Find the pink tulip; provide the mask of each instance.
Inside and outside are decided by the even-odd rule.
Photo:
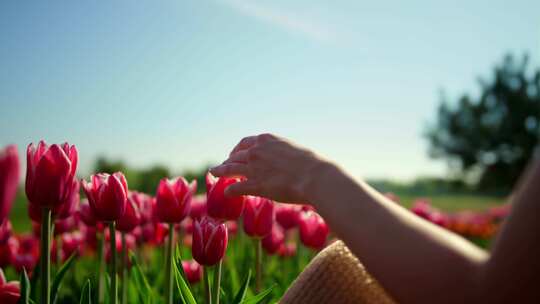
[[[300,238],[303,244],[308,247],[316,249],[322,249],[325,245],[326,241],[329,231],[328,227],[320,215],[313,211],[308,211],[302,213],[300,217]]]
[[[248,236],[262,238],[269,234],[272,230],[272,226],[275,218],[274,208],[274,204],[271,200],[264,198],[251,196],[247,196],[244,209],[243,218],[244,230]]]
[[[412,212],[421,217],[425,219],[428,219],[429,215],[432,211],[432,207],[430,201],[427,199],[419,199],[415,200],[411,209]]]
[[[147,194],[135,191],[131,191],[129,196],[133,201],[138,208],[140,213],[140,223],[141,225],[153,220],[153,202],[154,198]]]
[[[16,193],[19,180],[19,160],[16,145],[10,145],[5,148],[0,150],[0,224],[2,224],[7,217],[11,209]]]
[[[65,203],[70,199],[74,188],[73,184],[76,177],[75,175],[77,167],[78,157],[77,149],[67,143],[60,145],[54,144],[49,147],[44,141],[40,141],[37,147],[30,143],[27,149],[27,164],[26,187],[26,193],[29,201],[39,206],[52,208]]]
[[[191,284],[195,284],[199,282],[201,279],[203,274],[203,270],[201,265],[195,261],[193,260],[189,260],[191,261],[182,261],[182,263],[183,269],[187,279]]]
[[[82,199],[79,205],[79,209],[77,213],[79,217],[85,225],[92,227],[96,226],[98,222],[98,220],[93,210],[88,201],[88,199]]]
[[[196,181],[192,181],[190,184],[182,177],[178,177],[177,179],[171,180],[165,178],[161,180],[157,189],[155,210],[154,210],[159,221],[170,223],[179,223],[188,215],[190,210],[192,197],[196,190]]]
[[[104,173],[100,173],[91,176],[91,182],[83,181],[83,188],[87,196],[89,203],[97,218],[102,221],[116,221],[122,217],[125,211],[128,194],[128,189],[127,182],[124,176],[121,172],[117,172],[111,175]]]
[[[130,232],[136,227],[140,224],[141,219],[141,215],[137,204],[138,200],[134,198],[139,195],[131,192],[130,192],[128,196],[128,200],[127,202],[125,211],[123,216],[118,220],[117,225],[118,230],[125,233]]]
[[[262,246],[265,250],[267,253],[271,255],[276,253],[284,243],[285,238],[283,230],[280,225],[274,224],[271,233],[262,239]]]
[[[5,304],[17,304],[20,297],[20,286],[19,282],[13,281],[7,282],[4,274],[2,269],[0,267],[0,303]]]
[[[206,195],[195,195],[192,200],[191,205],[190,217],[193,219],[199,219],[206,215],[207,213]]]
[[[227,248],[228,236],[228,231],[224,224],[218,222],[210,218],[206,217],[202,219],[195,221],[193,235],[192,254],[194,259],[201,265],[210,266],[219,262],[223,257]]]
[[[276,204],[275,212],[276,214],[276,221],[286,230],[288,230],[298,226],[300,213],[300,207],[296,205],[279,203],[280,204]]]
[[[239,179],[222,177],[217,179],[209,173],[206,176],[207,200],[207,211],[208,215],[214,218],[222,220],[235,220],[239,218],[242,213],[244,206],[244,197],[242,196],[229,197],[224,194],[225,189],[230,185],[239,181]]]
[[[281,257],[291,257],[295,255],[296,255],[297,250],[297,246],[296,243],[285,243],[281,245],[278,251],[278,255]]]

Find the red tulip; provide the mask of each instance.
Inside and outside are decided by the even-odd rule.
[[[129,196],[128,194],[128,200],[130,196],[138,208],[140,215],[140,223],[141,225],[153,220],[153,202],[154,198],[147,194],[135,191],[131,191]]]
[[[320,215],[313,211],[308,211],[302,213],[300,217],[300,238],[304,245],[316,249],[320,249],[324,247],[329,231],[328,227]]]
[[[130,192],[128,196],[128,200],[127,202],[125,211],[123,216],[118,220],[117,225],[117,229],[122,232],[131,232],[134,228],[140,224],[141,217],[136,198],[134,197],[138,195]]]
[[[418,199],[416,200],[415,200],[411,209],[412,212],[421,217],[425,219],[428,219],[429,215],[432,211],[431,202],[427,199]]]
[[[224,223],[227,229],[229,235],[236,235],[238,230],[238,225],[236,221],[229,220]]]
[[[195,180],[189,184],[183,177],[178,177],[177,179],[171,180],[165,178],[161,180],[157,189],[155,210],[156,216],[160,222],[175,223],[179,223],[188,215],[190,210],[192,197],[196,190],[197,185]]]
[[[13,281],[7,282],[2,269],[0,267],[0,303],[5,304],[16,304],[20,297],[20,286],[19,282]]]
[[[2,224],[0,224],[0,244],[2,244],[6,243],[11,236],[12,234],[12,226],[10,221],[8,220],[7,220]]]
[[[281,225],[274,224],[271,233],[262,239],[262,246],[265,250],[267,253],[271,255],[276,253],[284,243],[285,236],[283,230],[280,226]]]
[[[0,151],[0,225],[7,218],[12,206],[16,193],[19,180],[19,160],[16,145],[10,145]]]
[[[199,219],[206,215],[207,213],[206,195],[195,195],[192,200],[191,205],[190,217],[193,219]]]
[[[251,196],[247,196],[246,199],[243,217],[244,230],[249,236],[261,238],[271,233],[275,217],[274,210],[274,204],[271,200],[264,198]]]
[[[224,194],[225,189],[230,185],[239,181],[239,178],[229,178],[223,177],[215,179],[209,172],[206,176],[207,200],[207,211],[208,215],[214,218],[222,220],[235,220],[239,218],[242,213],[244,206],[244,197],[242,196],[229,197]]]
[[[98,221],[94,212],[87,199],[82,199],[79,205],[79,209],[77,213],[82,222],[88,226],[93,227],[97,225]]]
[[[295,255],[296,255],[297,247],[296,243],[291,242],[289,243],[285,243],[281,245],[278,251],[278,255],[281,257],[291,257]]]
[[[54,144],[49,147],[44,141],[40,141],[37,147],[32,144],[28,145],[27,155],[26,193],[29,201],[39,206],[52,208],[62,204],[69,200],[73,190],[73,184],[77,167],[78,157],[77,149],[67,143],[60,145]]]
[[[184,272],[188,281],[192,284],[198,283],[201,279],[203,274],[203,270],[201,265],[195,261],[193,260],[189,260],[191,261],[182,261],[182,264]]]
[[[192,254],[194,259],[201,265],[210,266],[219,262],[223,257],[226,250],[228,239],[228,232],[225,225],[205,216],[202,220],[195,221],[193,235]]]
[[[32,235],[20,235],[19,238],[19,245],[16,252],[14,254],[12,259],[12,263],[16,270],[20,273],[24,268],[29,273],[33,270],[37,263],[39,258],[39,241]]]
[[[296,205],[290,204],[285,204],[281,203],[276,205],[276,221],[286,230],[292,229],[298,225],[301,207]]]
[[[0,245],[0,267],[5,267],[11,264],[13,259],[16,254],[18,250],[19,244],[18,240],[16,237],[12,236],[5,243],[1,244]]]
[[[121,172],[117,172],[111,175],[106,173],[100,173],[91,176],[91,182],[83,181],[83,188],[88,198],[89,203],[98,219],[102,221],[116,221],[122,217],[125,211],[128,194],[128,189],[127,182],[124,176]]]

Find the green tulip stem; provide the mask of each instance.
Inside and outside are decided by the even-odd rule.
[[[167,243],[166,262],[166,272],[167,278],[166,285],[166,304],[173,304],[173,296],[174,292],[173,285],[173,263],[174,245],[173,247],[174,241],[174,223],[169,223],[169,230]]]
[[[121,303],[123,304],[127,304],[128,290],[128,256],[126,240],[126,234],[122,231],[121,238],[122,246],[121,269],[122,273],[121,298]]]
[[[257,293],[260,292],[261,288],[262,268],[262,241],[260,238],[256,238],[258,239],[255,239],[255,260],[256,266],[255,264],[256,270],[256,284],[255,289]]]
[[[215,267],[214,265],[214,282],[213,286],[214,294],[214,299],[213,304],[219,304],[220,296],[221,273],[222,271],[222,261],[221,259]]]
[[[116,224],[114,220],[109,223],[110,237],[111,263],[110,272],[111,281],[110,300],[110,304],[118,304],[118,286],[116,268],[117,253],[116,248]]]
[[[205,266],[203,269],[204,279],[205,296],[207,304],[212,304],[212,296],[210,283],[209,274],[209,268]]]
[[[105,248],[104,244],[104,233],[97,231],[96,233],[98,245],[97,246],[99,266],[97,293],[98,298],[97,303],[100,304],[104,303],[104,299],[105,291],[104,284],[105,258],[104,252]]]
[[[41,252],[40,257],[41,273],[40,271],[41,279],[41,303],[50,304],[50,257],[51,249],[50,245],[51,241],[51,209],[46,207],[42,209],[41,237]]]

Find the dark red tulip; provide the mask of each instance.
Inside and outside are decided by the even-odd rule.
[[[244,206],[244,197],[242,196],[229,197],[224,194],[225,189],[230,185],[239,181],[239,178],[231,178],[223,177],[215,179],[209,172],[206,176],[207,202],[207,211],[208,215],[214,218],[222,220],[235,220],[239,218],[242,213]]]
[[[141,219],[141,215],[139,209],[137,201],[135,198],[136,194],[130,192],[128,196],[128,200],[126,204],[126,208],[124,214],[117,222],[117,227],[116,227],[119,231],[127,233],[132,231],[136,227],[140,224]]]
[[[2,223],[4,224],[0,224],[0,244],[2,244],[6,243],[11,236],[12,234],[12,225],[10,221],[8,220],[7,220]]]
[[[285,237],[283,230],[284,229],[279,226],[281,225],[274,224],[271,233],[262,239],[262,246],[269,255],[275,254],[284,243]]]
[[[26,193],[29,201],[39,206],[53,208],[66,202],[71,196],[77,167],[78,157],[77,149],[67,143],[60,145],[54,144],[49,147],[44,141],[40,141],[37,147],[32,144],[28,145],[27,155]]]
[[[245,205],[243,215],[244,230],[248,236],[262,238],[271,233],[275,217],[273,201],[265,198],[251,196],[247,196],[245,200]]]
[[[297,250],[297,246],[296,243],[291,242],[289,243],[285,243],[281,245],[278,251],[278,255],[281,257],[291,257],[295,255],[296,255]]]
[[[171,180],[165,178],[160,181],[157,191],[156,196],[155,214],[159,221],[169,223],[180,223],[189,213],[191,205],[191,200],[196,190],[197,185],[195,180],[189,184],[183,177],[178,177],[178,178]]]
[[[5,148],[0,150],[0,225],[7,218],[11,209],[16,193],[19,180],[19,160],[16,145],[10,145]]]
[[[190,217],[193,219],[199,219],[206,215],[207,213],[206,195],[195,195],[192,200],[191,205]]]
[[[19,238],[19,244],[17,252],[13,255],[12,262],[13,265],[18,272],[21,272],[24,268],[29,273],[34,269],[38,261],[39,257],[39,240],[32,235],[20,235]]]
[[[0,267],[5,267],[11,264],[13,259],[16,254],[18,250],[19,244],[19,242],[17,238],[13,236],[11,236],[5,243],[1,244],[0,245]]]
[[[320,215],[313,211],[308,211],[302,213],[300,217],[300,238],[303,244],[308,247],[316,249],[322,249],[325,245],[326,241],[329,231],[328,227]]]
[[[71,193],[68,197],[65,202],[52,208],[52,213],[53,219],[58,220],[62,220],[67,218],[73,215],[77,206],[79,203],[80,196],[79,193],[79,183],[74,179],[72,186],[73,187]],[[29,201],[28,208],[28,214],[31,220],[40,224],[42,216],[41,211],[42,211],[40,206]]]
[[[203,274],[203,270],[201,265],[195,261],[193,260],[189,260],[191,261],[182,261],[182,264],[184,272],[188,281],[192,284],[198,283],[201,279]]]
[[[288,230],[298,226],[300,211],[301,207],[297,205],[279,203],[281,204],[276,204],[275,210],[276,216],[276,221],[286,230]]]
[[[60,220],[55,221],[54,224],[55,228],[54,229],[54,236],[59,235],[76,230],[79,226],[79,221],[78,216],[73,216]]]
[[[225,225],[207,217],[203,218],[195,221],[194,226],[192,249],[192,253],[193,257],[199,264],[207,266],[215,265],[217,263],[223,258],[227,247],[228,237],[228,232]]]
[[[89,182],[83,181],[83,188],[86,194],[91,207],[98,220],[105,221],[116,221],[122,217],[125,211],[128,194],[128,189],[127,182],[124,175],[120,172],[117,172],[111,175],[106,173],[99,173],[91,176],[91,181]]]
[[[228,235],[230,236],[232,235],[236,235],[238,231],[238,225],[236,221],[229,220],[224,223],[228,231]]]
[[[0,303],[5,304],[16,304],[20,297],[20,286],[19,282],[13,281],[7,282],[4,274],[2,269],[0,267]]]

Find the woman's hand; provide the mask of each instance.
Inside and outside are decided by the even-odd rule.
[[[230,154],[229,158],[222,164],[211,169],[211,173],[216,176],[244,176],[246,180],[229,186],[226,190],[226,194],[231,196],[242,195],[253,195],[266,197],[280,202],[297,203],[308,203],[307,193],[309,188],[321,173],[327,163],[310,151],[297,146],[282,138],[269,134],[262,134],[257,136],[252,136],[242,139]]]

